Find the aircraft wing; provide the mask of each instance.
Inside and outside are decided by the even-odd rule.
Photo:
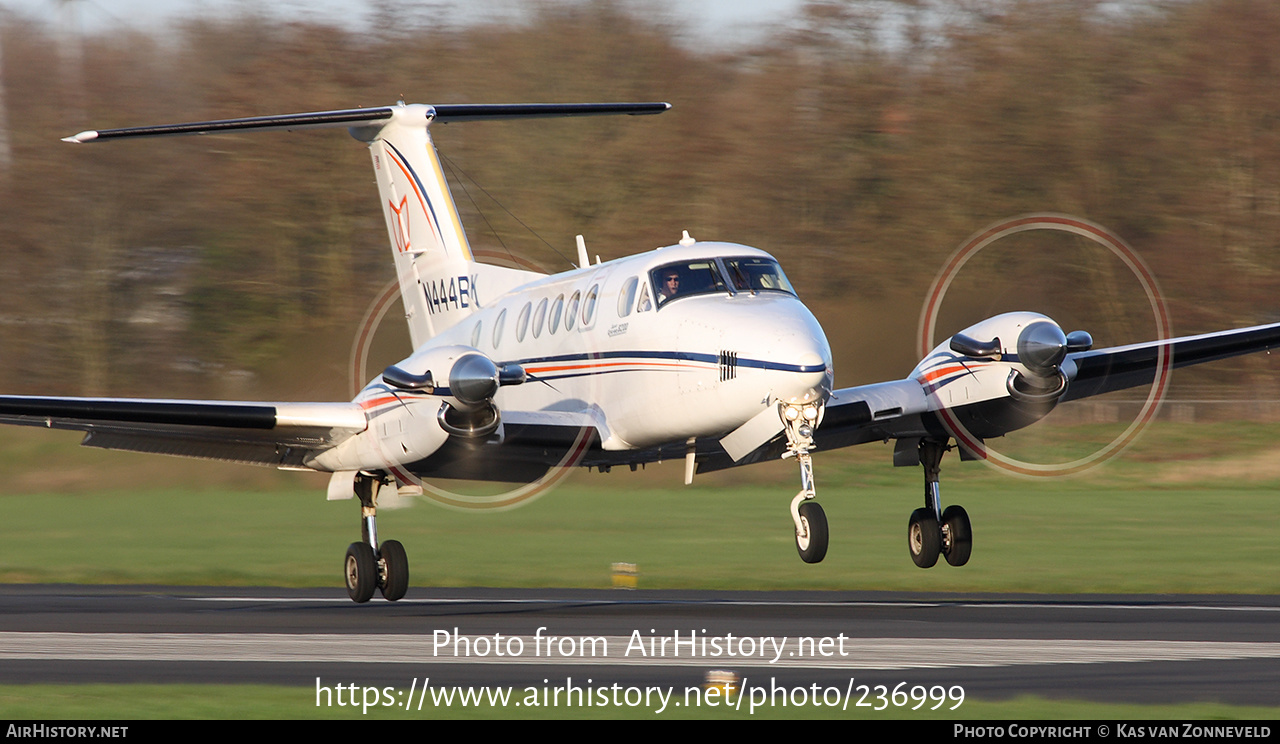
[[[1070,381],[1060,403],[1152,383],[1156,377],[1161,349],[1168,353],[1172,369],[1280,347],[1280,323],[1069,354],[1061,368]],[[820,449],[827,450],[875,441],[938,436],[937,417],[929,415],[933,409],[920,383],[912,378],[835,390],[827,404],[816,437]],[[714,470],[777,458],[786,446],[775,417],[762,412],[758,425],[750,424],[720,440],[719,445],[705,453],[698,472]]]
[[[931,409],[921,384],[912,378],[835,390],[829,399],[818,427],[817,442],[820,450],[828,450],[875,441],[927,435],[922,415]],[[785,449],[786,441],[775,409],[768,408],[738,430],[718,440],[700,440],[698,472],[707,472],[778,458]],[[673,446],[665,459],[676,459],[684,453]]]
[[[544,475],[549,467],[578,465],[607,466],[623,463],[630,452],[611,453],[601,450],[601,442],[608,438],[608,429],[600,412],[595,409],[568,411],[531,411],[501,408],[502,432],[484,443],[452,437],[426,459],[413,463],[409,468],[423,477],[490,481],[529,482]]]
[[[0,423],[87,432],[82,445],[94,447],[247,463],[285,468],[302,468],[309,455],[329,448],[367,428],[365,413],[355,403],[255,403],[212,401],[18,396],[0,396]]]
[[[1152,383],[1156,375],[1161,349],[1167,351],[1174,369],[1280,347],[1280,323],[1069,354],[1062,367],[1070,382],[1060,403]],[[821,448],[827,449],[854,445],[872,441],[929,435],[921,415],[931,409],[919,382],[909,379],[836,390],[829,401],[819,431]]]
[[[1269,349],[1280,345],[1280,323],[1219,332],[1069,354],[1063,368],[1070,382],[1061,400],[1068,401],[1152,383],[1155,379],[1159,353],[1162,348],[1170,353],[1170,362],[1174,369]],[[1074,364],[1074,373],[1069,367]]]
[[[820,449],[831,449],[865,443],[927,434],[920,416],[930,410],[928,399],[920,383],[912,378],[898,381],[872,384],[835,390],[827,404],[823,418],[818,428]]]

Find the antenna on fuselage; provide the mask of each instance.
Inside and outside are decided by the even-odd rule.
[[[580,234],[576,236],[576,242],[578,254],[578,262],[576,268],[587,268],[590,264],[589,256],[587,252],[583,235]]]

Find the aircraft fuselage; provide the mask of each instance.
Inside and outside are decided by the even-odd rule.
[[[499,388],[492,401],[499,411],[595,412],[602,432],[600,446],[606,450],[640,449],[682,439],[724,435],[780,401],[794,403],[824,402],[830,394],[833,373],[830,348],[821,326],[792,290],[772,258],[760,250],[730,243],[698,243],[669,247],[552,276],[538,277],[496,298],[485,297],[485,266],[479,265],[468,286],[469,299],[480,307],[396,365],[409,373],[426,372],[442,349],[475,350],[501,364],[518,363],[530,377],[524,384]],[[450,391],[439,387],[432,395],[389,396],[389,386],[380,375],[363,390],[356,401],[383,401],[389,409],[403,409],[409,400],[427,409],[416,419],[423,421]],[[666,299],[652,282],[664,270],[685,275],[685,292]]]

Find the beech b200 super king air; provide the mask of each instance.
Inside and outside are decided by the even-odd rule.
[[[824,332],[771,255],[743,245],[682,239],[675,245],[592,265],[580,241],[576,270],[550,275],[479,263],[473,257],[428,130],[435,123],[570,116],[662,113],[666,103],[614,104],[405,105],[82,132],[66,141],[84,143],[122,139],[280,129],[343,128],[369,147],[414,352],[370,381],[351,402],[283,403],[0,396],[0,423],[80,430],[87,446],[243,462],[332,473],[328,497],[360,499],[362,537],[347,549],[344,578],[352,600],[364,603],[378,589],[388,601],[402,598],[408,586],[408,560],[400,542],[377,539],[377,496],[386,489],[412,490],[421,478],[536,479],[563,461],[602,469],[684,457],[687,475],[775,458],[795,458],[802,488],[789,505],[798,553],[805,562],[821,562],[827,551],[829,525],[816,497],[811,451],[895,439],[894,464],[924,466],[925,500],[909,519],[908,546],[916,565],[931,568],[940,556],[956,567],[968,562],[973,541],[969,517],[960,505],[943,506],[938,484],[940,458],[954,447],[966,458],[981,456],[982,440],[1028,426],[1064,401],[1151,383],[1169,369],[1266,349],[1280,339],[1280,324],[1097,350],[1087,332],[1066,333],[1049,317],[1031,312],[1008,313],[982,321],[937,346],[904,380],[834,390],[832,356]]]

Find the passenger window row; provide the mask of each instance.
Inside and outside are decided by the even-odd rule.
[[[517,342],[523,342],[531,329],[533,338],[539,338],[545,329],[548,334],[556,334],[562,326],[566,332],[572,331],[580,321],[582,330],[588,329],[594,324],[599,295],[599,284],[594,284],[584,293],[575,290],[566,302],[564,294],[560,294],[549,304],[548,298],[541,298],[535,307],[532,301],[526,302],[517,315],[515,333]],[[492,344],[495,349],[500,345],[507,317],[507,309],[503,308],[495,319],[492,335]],[[478,348],[482,337],[482,322],[477,322],[471,334],[471,345]]]

